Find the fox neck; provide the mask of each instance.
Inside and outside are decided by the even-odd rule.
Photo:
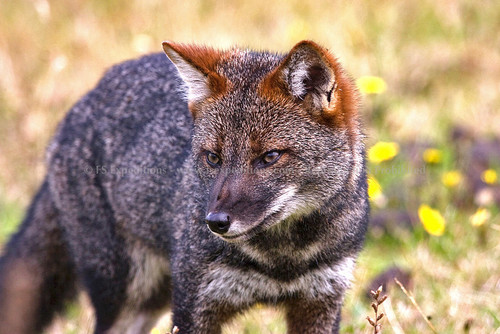
[[[330,211],[336,211],[329,208],[325,208],[314,210],[307,215],[298,217],[291,217],[285,221],[278,223],[283,226],[273,227],[258,234],[251,239],[235,246],[252,260],[264,265],[275,266],[281,265],[296,266],[303,264],[320,257],[322,252],[327,252],[343,239],[342,236],[343,232],[341,227],[346,223],[333,220]],[[343,220],[342,214],[339,210],[336,214],[339,220]]]

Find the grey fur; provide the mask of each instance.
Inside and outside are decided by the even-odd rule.
[[[368,213],[362,135],[356,118],[353,138],[348,131],[317,122],[297,101],[292,108],[262,98],[258,93],[261,81],[283,62],[285,55],[235,50],[217,65],[217,70],[230,84],[228,91],[220,97],[203,103],[194,123],[180,88],[182,84],[175,66],[161,53],[119,64],[108,71],[99,84],[73,107],[61,123],[48,149],[47,176],[17,234],[11,239],[0,262],[0,334],[39,332],[74,294],[77,284],[88,293],[96,312],[96,333],[122,333],[125,325],[129,333],[147,333],[157,316],[170,305],[173,311],[173,324],[180,328],[180,333],[220,333],[222,323],[258,302],[275,305],[286,310],[289,333],[338,333],[343,294],[348,287],[356,257],[363,243]],[[215,236],[205,225],[206,213],[225,209],[233,218],[228,234]],[[285,152],[273,168],[254,164],[262,154],[275,148]],[[219,168],[212,168],[205,162],[207,149],[217,153],[223,163]],[[14,284],[20,277],[28,277],[33,284]],[[29,306],[13,311],[16,299]],[[197,100],[202,95],[190,92]]]

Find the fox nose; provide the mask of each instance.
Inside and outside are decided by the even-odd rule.
[[[212,232],[219,234],[223,234],[227,232],[229,229],[231,223],[230,218],[228,214],[224,212],[210,212],[205,218],[209,228]]]

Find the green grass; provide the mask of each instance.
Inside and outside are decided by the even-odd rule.
[[[15,230],[44,175],[44,150],[59,121],[70,106],[96,82],[106,68],[119,61],[161,49],[161,40],[203,43],[219,47],[236,44],[256,49],[287,50],[302,38],[313,39],[330,48],[354,77],[373,75],[383,78],[389,87],[384,94],[364,96],[362,108],[368,147],[381,140],[398,142],[402,150],[393,160],[380,163],[382,167],[403,166],[404,173],[374,173],[382,188],[386,203],[376,202],[373,206],[373,215],[389,210],[399,210],[409,213],[413,228],[407,229],[397,222],[385,231],[370,230],[365,249],[359,259],[352,290],[347,295],[342,333],[372,333],[365,316],[372,314],[370,303],[365,297],[366,287],[375,276],[390,266],[396,265],[411,272],[412,284],[410,290],[439,333],[463,333],[467,322],[471,333],[498,333],[500,302],[500,219],[498,205],[486,204],[491,216],[482,227],[471,226],[469,218],[478,208],[478,195],[470,189],[468,175],[474,159],[467,156],[469,142],[458,142],[449,134],[458,125],[468,128],[475,142],[500,135],[500,86],[497,81],[500,76],[500,2],[492,0],[478,1],[433,1],[429,0],[344,2],[292,0],[258,1],[121,1],[79,0],[73,1],[18,0],[0,2],[0,222],[0,244],[4,243]],[[383,333],[397,333],[398,327],[406,333],[427,333],[431,332],[408,298],[396,285],[388,289],[391,322],[383,321]],[[277,311],[260,306],[228,326],[226,333],[285,333],[283,316]],[[90,333],[89,307],[73,305],[68,319],[59,320],[49,333]],[[443,236],[432,236],[423,229],[417,214],[420,204],[427,204],[439,211],[447,222]],[[441,174],[454,169],[461,170],[465,179],[457,188],[448,188],[441,183]],[[436,147],[442,151],[442,161],[434,165],[426,164],[421,156],[424,147]],[[500,162],[491,160],[489,167],[500,173]],[[377,167],[370,163],[369,170],[374,171]]]
[[[10,203],[2,202],[0,197],[0,245],[6,241],[7,237],[14,233],[17,228],[23,214],[23,212],[20,206],[14,203]]]

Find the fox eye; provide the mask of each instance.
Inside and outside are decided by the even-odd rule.
[[[263,155],[261,160],[264,165],[269,165],[277,161],[281,156],[281,152],[276,150],[275,150],[267,152]]]
[[[212,167],[219,167],[221,163],[221,160],[218,155],[212,152],[207,152],[206,156],[206,160],[208,164]]]

